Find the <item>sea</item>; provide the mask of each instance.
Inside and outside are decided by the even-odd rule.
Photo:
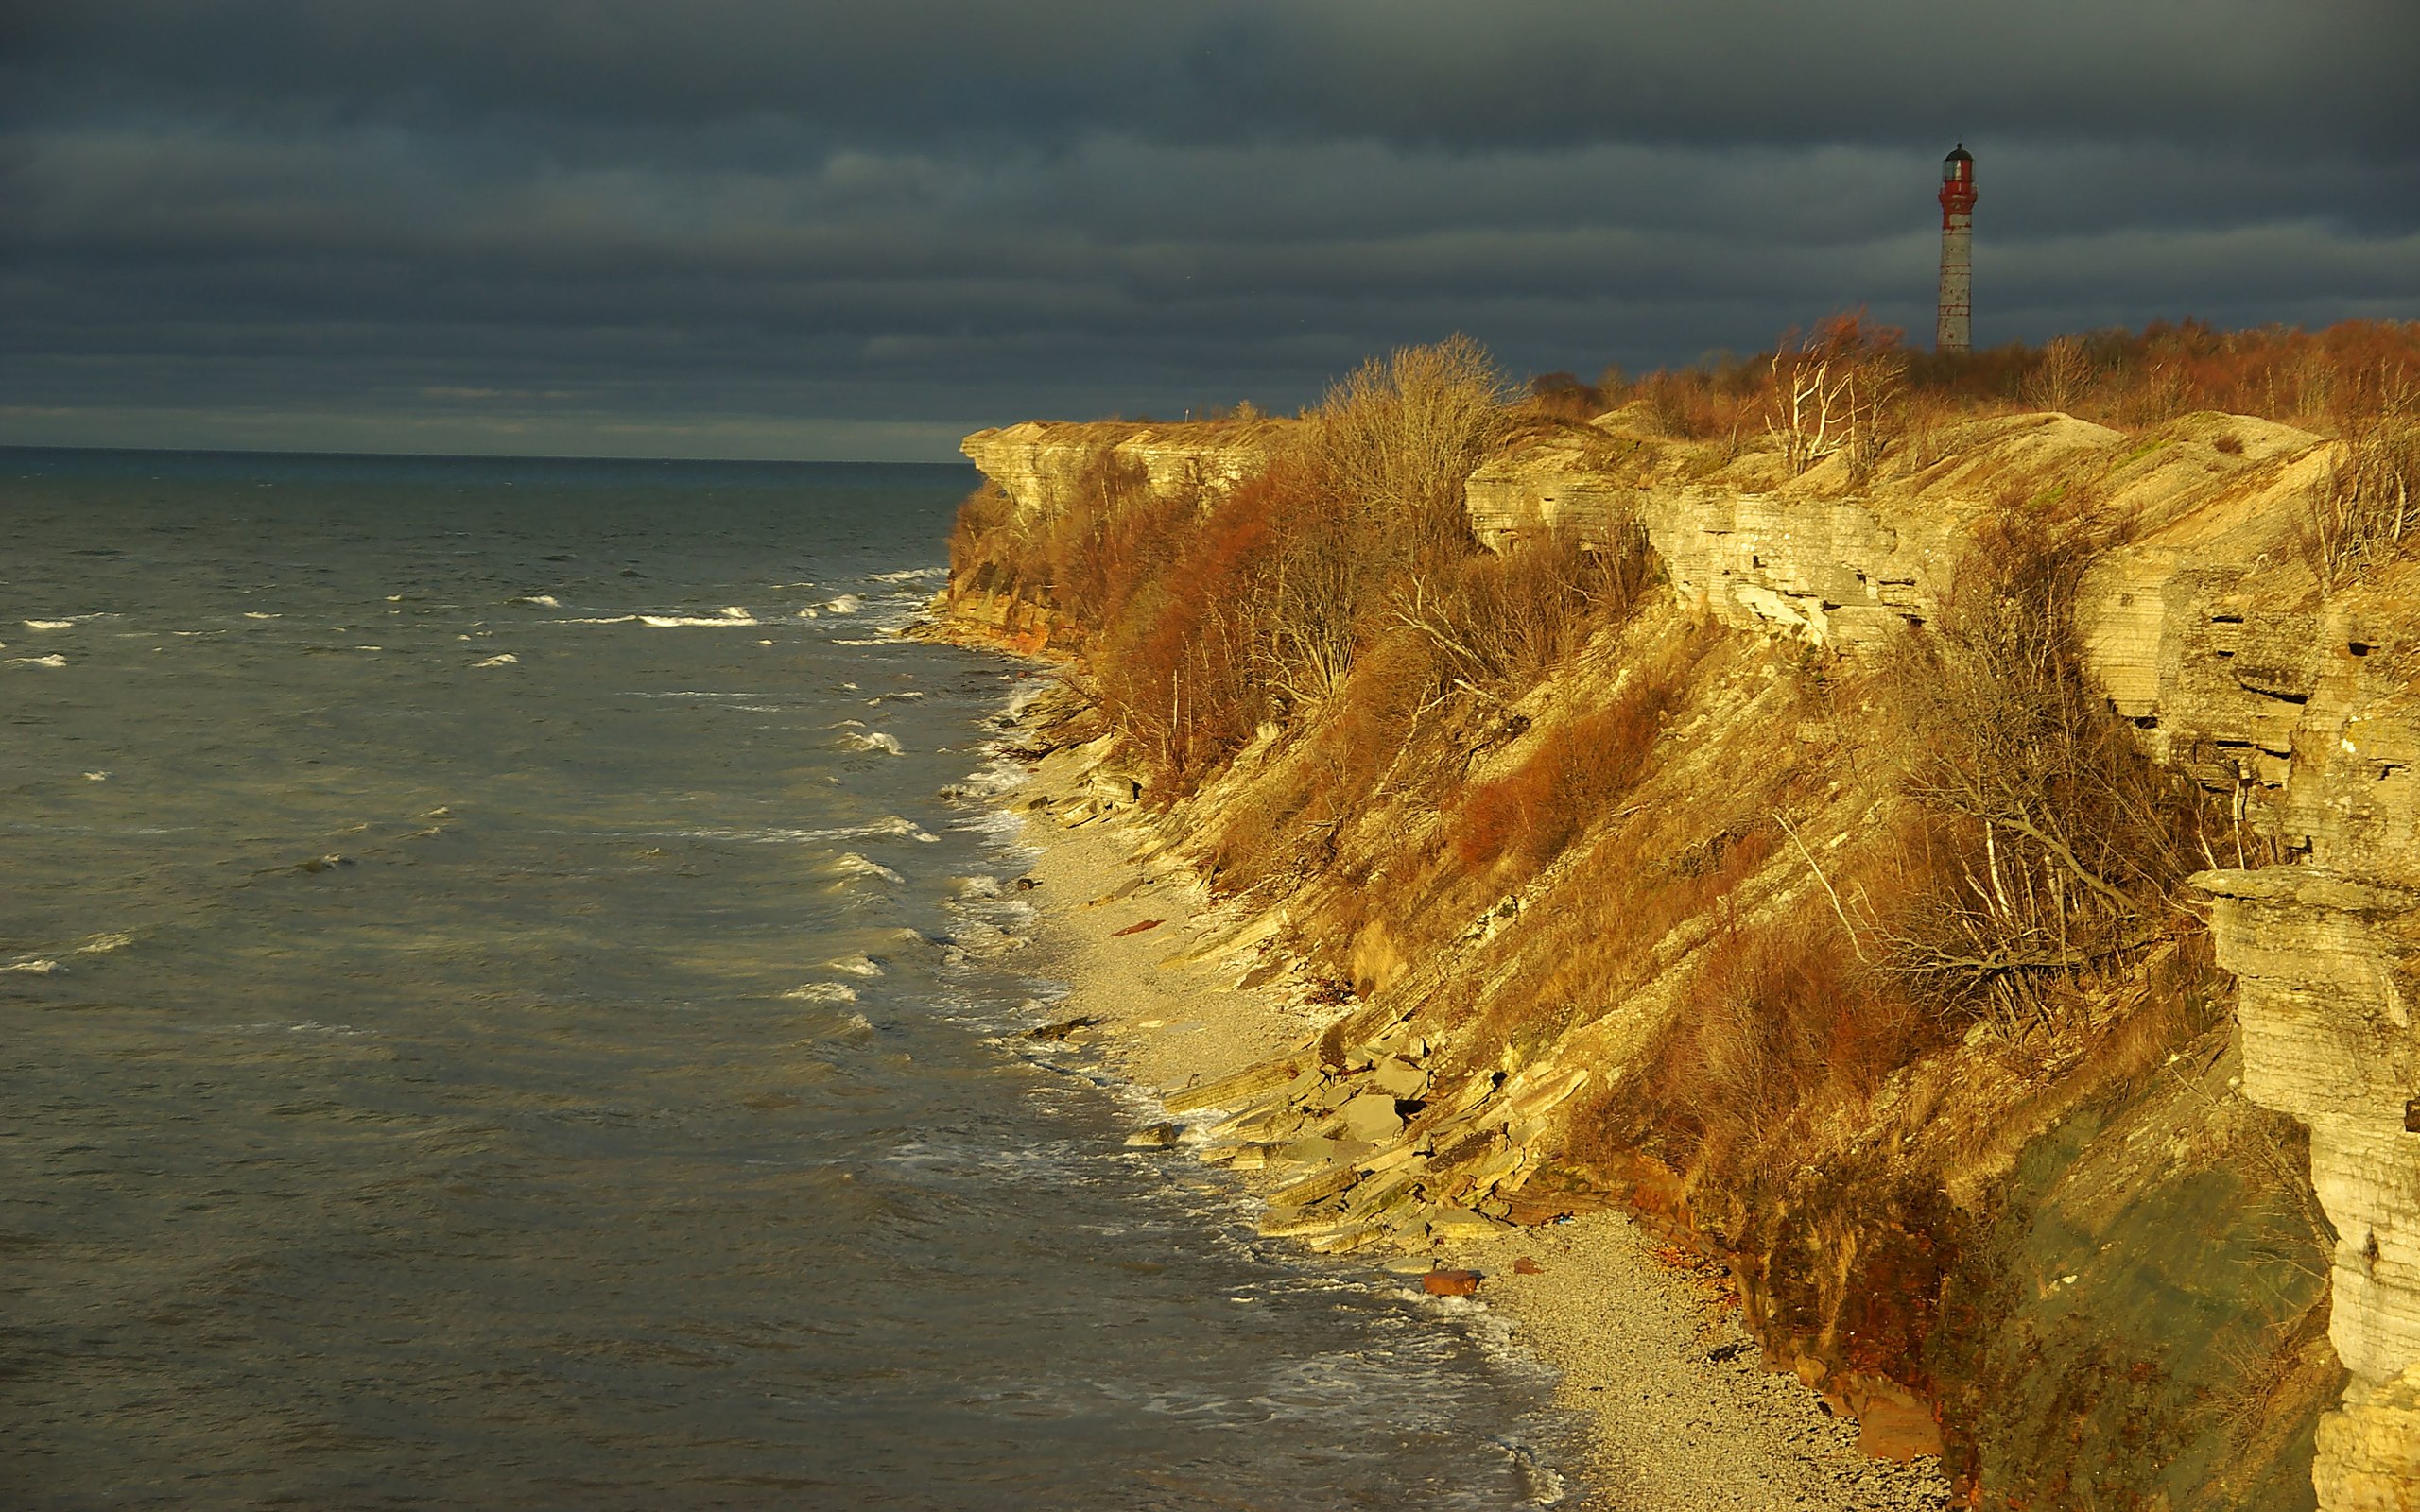
[[[1512,1508],[1575,1495],[1550,1383],[1487,1311],[1257,1236],[1233,1182],[1184,1155],[1124,1145],[1157,1106],[1093,1056],[1027,1033],[1077,1009],[1032,940],[1019,820],[986,800],[1011,780],[1002,716],[1041,674],[1011,658],[902,638],[944,579],[948,524],[975,475],[959,466],[407,458],[0,449],[0,1504],[12,1508]]]

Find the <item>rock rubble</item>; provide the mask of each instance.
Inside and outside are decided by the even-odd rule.
[[[1588,1084],[1589,1071],[1546,1064],[1469,1078],[1449,1091],[1440,1091],[1426,1063],[1430,1047],[1406,1018],[1322,1060],[1318,1047],[1166,1094],[1171,1114],[1219,1108],[1225,1116],[1205,1129],[1197,1152],[1203,1163],[1271,1174],[1263,1234],[1295,1238],[1322,1253],[1341,1254],[1386,1246],[1462,1244],[1503,1231],[1523,1188],[1544,1164],[1548,1115]]]

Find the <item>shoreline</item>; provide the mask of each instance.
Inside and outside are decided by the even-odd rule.
[[[1403,1280],[1428,1260],[1482,1273],[1475,1304],[1509,1322],[1515,1347],[1555,1374],[1554,1402],[1579,1426],[1578,1494],[1552,1504],[1626,1512],[1821,1508],[1855,1512],[1946,1507],[1950,1492],[1936,1460],[1893,1461],[1862,1453],[1855,1423],[1828,1415],[1814,1390],[1766,1368],[1719,1270],[1664,1247],[1624,1213],[1600,1210],[1548,1226],[1508,1228],[1426,1252],[1394,1245],[1341,1260],[1370,1267],[1372,1285]],[[1024,779],[988,801],[1025,819],[1018,842],[1035,857],[1028,873],[1041,964],[1069,984],[1055,1030],[1093,1047],[1139,1089],[1163,1098],[1297,1049],[1345,1010],[1305,1002],[1281,979],[1247,988],[1221,960],[1254,943],[1231,933],[1243,918],[1217,901],[1130,807],[1105,807],[1086,789],[1086,766],[1065,748],[1024,765]],[[1188,1133],[1216,1119],[1208,1108],[1163,1117]],[[1245,1191],[1258,1200],[1276,1183],[1260,1172],[1237,1173]],[[1169,1159],[1196,1159],[1182,1131]]]

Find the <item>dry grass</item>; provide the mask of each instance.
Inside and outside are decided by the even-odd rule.
[[[2420,545],[2420,392],[2408,386],[2396,392],[2379,413],[2363,417],[2348,426],[2342,450],[2311,502],[2304,535],[2307,553],[2325,588],[2331,590],[2360,579],[2383,562],[2411,555]]]
[[[1905,389],[1884,414],[1885,429],[1916,441],[1916,466],[1929,465],[1921,442],[1945,413],[1967,417],[2048,408],[2123,429],[2155,428],[2190,410],[2222,410],[2343,434],[2382,408],[2382,394],[2420,378],[2420,322],[2356,319],[2314,333],[2286,326],[2226,332],[2188,319],[2183,323],[2154,322],[2138,332],[2107,330],[2063,335],[2038,347],[2016,344],[1963,354],[1938,354],[1881,344],[1902,363]],[[1711,358],[1692,368],[1653,371],[1627,387],[1649,427],[1675,439],[1733,439],[1763,435],[1763,418],[1788,403],[1775,362],[1800,345],[1787,337],[1774,352]],[[1817,328],[1820,333],[1856,318],[1836,315]]]

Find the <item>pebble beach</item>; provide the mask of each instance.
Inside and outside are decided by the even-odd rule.
[[[1858,1451],[1857,1426],[1831,1414],[1795,1377],[1767,1370],[1718,1268],[1665,1248],[1622,1213],[1596,1211],[1554,1224],[1477,1234],[1446,1250],[1361,1251],[1374,1286],[1398,1286],[1434,1263],[1479,1273],[1474,1297],[1436,1298],[1442,1325],[1461,1309],[1487,1311],[1525,1352],[1557,1372],[1557,1402],[1582,1425],[1585,1457],[1567,1492],[1542,1490],[1541,1503],[1624,1512],[1743,1512],[1814,1508],[1854,1512],[1947,1507],[1950,1494],[1936,1459],[1879,1460]],[[1119,1074],[1169,1096],[1294,1049],[1337,1014],[1275,984],[1249,988],[1202,944],[1235,922],[1188,870],[1158,856],[1155,837],[1125,810],[1068,825],[1059,816],[1069,777],[1046,759],[999,802],[1027,816],[1024,839],[1035,853],[1025,896],[1039,908],[1035,964],[1068,982],[1066,1034],[1090,1041]],[[1179,1130],[1167,1159],[1193,1160],[1183,1132],[1191,1114],[1170,1114]],[[1264,1172],[1237,1176],[1257,1190],[1275,1184]]]

